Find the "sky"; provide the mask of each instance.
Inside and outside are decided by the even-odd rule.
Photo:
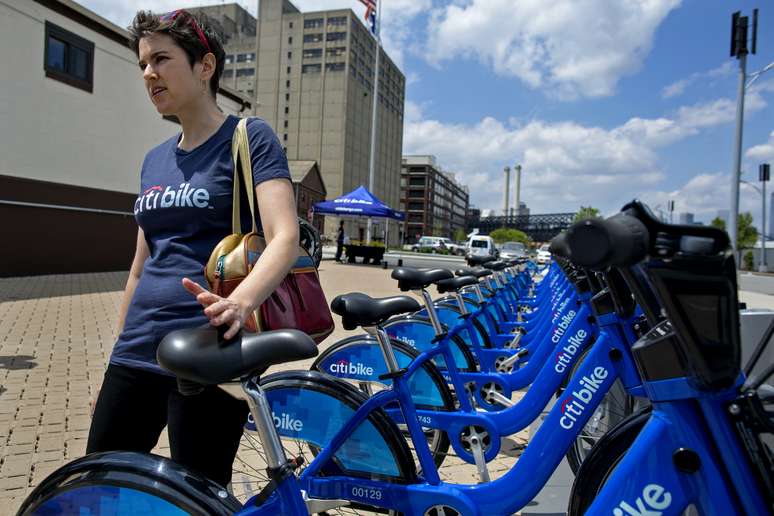
[[[522,164],[522,197],[533,213],[575,212],[580,206],[593,206],[610,215],[634,197],[643,199],[658,211],[674,199],[675,213],[690,212],[707,223],[730,204],[739,66],[736,59],[729,56],[731,13],[737,10],[751,16],[753,8],[760,7],[757,55],[748,56],[748,76],[774,62],[774,4],[767,2],[711,0],[384,0],[382,7],[382,39],[385,49],[407,77],[403,148],[404,154],[433,154],[441,168],[456,175],[458,181],[469,187],[471,203],[478,208],[503,213],[504,167]],[[774,161],[774,68],[747,87],[743,145],[743,178],[758,185],[758,164]],[[125,28],[138,8],[164,12],[176,8],[222,3],[215,0],[79,0],[86,7]],[[361,18],[366,8],[356,0],[293,0],[301,11],[351,7]],[[742,184],[740,210],[752,212],[760,228],[761,196],[755,189]],[[238,1],[254,15],[257,1]]]

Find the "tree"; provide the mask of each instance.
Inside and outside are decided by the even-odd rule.
[[[584,219],[591,218],[599,218],[599,210],[590,206],[586,207],[587,206],[581,206],[579,210],[575,215],[573,222],[577,222]]]
[[[465,241],[467,239],[467,235],[465,231],[461,228],[457,228],[454,233],[453,238],[454,241],[459,242]]]
[[[742,249],[752,248],[755,244],[758,238],[758,231],[753,225],[753,220],[752,215],[749,211],[744,213],[740,213],[737,222],[737,249],[741,250]],[[726,229],[726,222],[719,217],[717,217],[711,221],[710,225],[725,231]]]
[[[502,243],[512,241],[524,243],[526,245],[530,239],[524,232],[516,229],[503,227],[493,231],[488,235],[497,243]]]
[[[753,218],[751,212],[739,213],[738,222],[737,249],[743,249],[752,248],[755,244],[758,238],[758,231],[753,225]]]

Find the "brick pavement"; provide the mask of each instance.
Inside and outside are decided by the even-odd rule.
[[[0,514],[13,514],[21,500],[46,476],[66,462],[83,455],[90,421],[90,401],[98,390],[116,336],[114,328],[122,290],[126,279],[126,272],[115,272],[0,279]],[[322,283],[329,300],[341,293],[362,290],[375,297],[395,295],[397,290],[387,271],[374,266],[342,265],[326,260],[320,270]],[[526,442],[526,431],[507,440],[503,447],[506,451],[490,466],[493,477],[499,477],[513,464]],[[473,468],[450,456],[441,472],[445,478],[463,482],[474,482]],[[253,466],[260,467],[256,454],[249,451],[249,442],[245,440],[240,452]],[[344,331],[337,323],[336,331],[326,341],[323,347],[355,332]],[[169,456],[168,442],[164,433],[154,453]],[[250,494],[243,484],[235,483],[235,494],[242,496]],[[311,361],[295,363],[287,367],[307,369]]]

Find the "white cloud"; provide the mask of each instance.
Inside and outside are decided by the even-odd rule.
[[[756,145],[747,150],[746,157],[755,160],[762,162],[774,162],[774,130],[769,134],[769,139],[767,143]]]
[[[523,123],[513,117],[506,123],[488,116],[475,124],[448,124],[425,118],[420,105],[407,103],[403,150],[407,154],[435,154],[442,166],[459,173],[461,181],[472,187],[472,202],[483,208],[498,208],[502,206],[504,180],[501,167],[520,161],[524,171],[524,196],[535,213],[576,210],[583,202],[601,208],[603,212],[616,209],[639,192],[646,191],[661,199],[674,195],[681,198],[685,195],[694,200],[680,210],[700,213],[729,203],[710,191],[712,182],[707,177],[699,176],[687,184],[684,191],[670,193],[656,190],[657,186],[665,177],[658,155],[660,149],[708,128],[733,122],[735,115],[735,103],[727,98],[681,107],[672,116],[649,119],[635,117],[612,129],[582,125],[574,122],[547,122],[536,120]],[[760,91],[752,91],[747,108],[749,114],[766,106]],[[764,152],[761,145],[750,150],[754,154]],[[774,148],[774,133],[771,144]]]
[[[476,58],[500,75],[517,77],[533,88],[544,88],[549,94],[562,98],[572,98],[580,95],[594,97],[612,95],[619,79],[637,71],[650,50],[655,31],[671,10],[680,5],[680,0],[558,0],[547,3],[541,0],[467,0],[433,10],[428,28],[429,34],[425,53],[429,62],[438,64],[459,56]]]
[[[696,72],[685,78],[677,81],[665,87],[662,91],[662,97],[666,98],[670,98],[682,95],[689,86],[698,81],[708,79],[712,79],[730,76],[734,70],[734,62],[730,60],[726,60],[722,65],[710,70],[702,72]]]
[[[720,125],[734,121],[736,116],[736,101],[728,98],[722,98],[711,101],[679,107],[672,118],[645,119],[634,117],[615,130],[643,144],[651,146],[663,146],[698,133],[701,129]],[[748,116],[766,107],[767,103],[759,90],[753,88],[747,97],[744,113]]]
[[[727,209],[730,204],[731,181],[728,173],[715,172],[711,173],[699,173],[678,188],[669,191],[659,190],[646,191],[639,197],[645,202],[649,204],[652,208],[665,210],[667,201],[675,200],[675,211],[674,216],[676,222],[679,213],[688,212],[694,214],[696,220],[708,223],[717,216],[720,209]],[[740,212],[749,212],[753,213],[754,223],[760,228],[760,221],[761,203],[760,194],[754,189],[742,183],[740,191]]]

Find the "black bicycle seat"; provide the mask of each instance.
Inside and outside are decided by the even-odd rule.
[[[468,264],[472,266],[478,265],[482,265],[488,262],[494,261],[497,259],[491,255],[477,256],[469,255],[467,259]]]
[[[460,267],[454,272],[458,276],[473,276],[477,278],[487,277],[493,274],[493,272],[489,270],[482,267],[477,267],[473,268],[469,267]]]
[[[398,280],[398,285],[401,291],[407,291],[425,288],[438,281],[445,279],[453,278],[454,276],[452,272],[446,269],[436,268],[438,269],[420,269],[408,267],[397,267],[392,271],[391,278]]]
[[[484,268],[489,269],[495,271],[499,271],[504,269],[508,267],[508,266],[509,265],[502,261],[489,261],[491,262],[484,263],[483,266]]]
[[[318,353],[317,345],[308,335],[300,331],[292,329],[269,331],[256,334],[242,332],[230,340],[223,339],[223,332],[211,326],[172,331],[165,336],[160,343],[157,352],[157,358],[159,365],[183,379],[206,385],[220,384],[249,375],[258,371],[263,371],[272,365],[315,357]]]
[[[420,306],[416,300],[407,296],[396,296],[376,299],[362,293],[351,293],[337,296],[331,303],[331,310],[342,317],[343,327],[348,330],[353,330],[360,326],[377,326],[393,316],[419,310]]]
[[[436,282],[437,289],[440,294],[448,292],[456,292],[466,286],[474,285],[478,283],[478,279],[474,276],[461,276],[454,278],[446,279]]]

